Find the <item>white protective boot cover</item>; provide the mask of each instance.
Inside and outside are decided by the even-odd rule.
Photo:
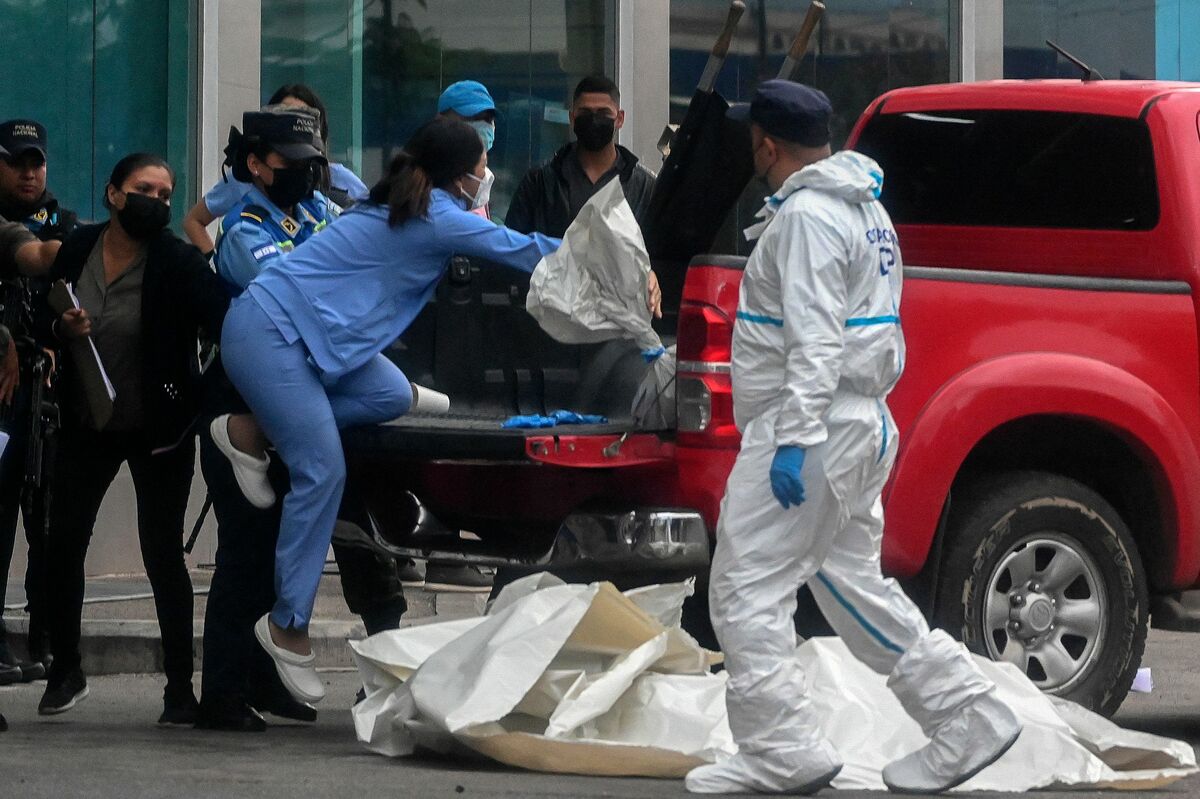
[[[816,747],[788,752],[739,753],[724,761],[695,768],[686,775],[685,785],[688,792],[701,794],[734,794],[755,793],[793,795],[810,795],[829,785],[842,768],[842,761],[831,744],[822,739]]]
[[[883,768],[883,780],[892,791],[900,793],[940,793],[963,783],[996,761],[1014,744],[1021,732],[1021,724],[1011,710],[995,697],[996,686],[983,675],[961,646],[942,630],[933,630],[899,660],[888,681],[888,685],[907,712],[916,720],[930,740],[928,744]]]

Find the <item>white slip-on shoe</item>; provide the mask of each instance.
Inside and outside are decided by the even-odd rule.
[[[237,483],[247,501],[257,509],[268,509],[276,503],[276,495],[268,479],[269,454],[261,460],[237,449],[229,439],[228,430],[229,413],[215,418],[210,425],[210,434],[215,445],[230,462]]]
[[[255,636],[261,646],[273,660],[279,677],[290,694],[299,702],[313,704],[320,702],[325,697],[325,688],[315,669],[315,655],[311,652],[307,655],[300,655],[281,648],[274,643],[271,637],[268,614],[259,619],[254,628]]]
[[[1002,757],[1014,745],[1022,730],[1022,724],[1010,708],[989,692],[980,696],[939,727],[927,745],[885,766],[882,773],[883,781],[892,792],[907,794],[936,794],[949,790],[967,781]]]
[[[739,753],[724,761],[694,768],[685,777],[685,788],[689,793],[722,795],[754,793],[786,795],[810,795],[828,786],[841,770],[842,765],[831,746],[822,746],[820,751],[813,751],[803,764],[776,762],[760,756]]]

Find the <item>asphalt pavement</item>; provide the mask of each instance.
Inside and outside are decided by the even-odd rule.
[[[383,797],[685,797],[681,781],[571,777],[527,773],[494,765],[433,756],[392,760],[365,752],[355,740],[349,709],[358,685],[354,672],[326,672],[328,694],[315,725],[279,724],[260,734],[234,734],[158,728],[154,723],[161,708],[162,677],[154,675],[105,676],[90,679],[91,696],[67,715],[43,719],[35,714],[43,684],[0,688],[0,710],[9,718],[11,729],[0,736],[0,796],[24,799],[75,797],[198,797],[231,797],[299,799],[336,796],[348,799]],[[1153,668],[1155,692],[1130,696],[1115,720],[1125,726],[1200,744],[1200,671],[1195,665],[1199,636],[1153,632],[1143,664]],[[1154,797],[1200,795],[1200,775],[1158,791],[1114,794],[1084,793],[1027,795]],[[868,797],[878,793],[824,791],[823,795]]]

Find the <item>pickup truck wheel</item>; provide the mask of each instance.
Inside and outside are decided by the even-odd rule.
[[[963,640],[973,652],[1016,665],[1043,691],[1071,699],[1106,716],[1115,713],[1126,695],[1142,658],[1147,632],[1148,597],[1144,571],[1131,534],[1120,516],[1100,495],[1076,481],[1048,473],[1022,472],[997,476],[967,488],[951,500],[951,512],[938,588],[937,623]]]

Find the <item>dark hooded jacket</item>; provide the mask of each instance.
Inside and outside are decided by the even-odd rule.
[[[558,238],[562,237],[579,209],[571,207],[566,159],[576,157],[574,151],[576,144],[570,143],[560,149],[548,163],[530,170],[519,185],[505,219],[505,226],[526,234],[535,232]],[[655,175],[638,163],[638,159],[630,150],[618,145],[615,172],[621,183],[626,198],[638,222],[642,225],[654,185]],[[604,177],[592,187],[592,195],[612,179],[611,174]]]

